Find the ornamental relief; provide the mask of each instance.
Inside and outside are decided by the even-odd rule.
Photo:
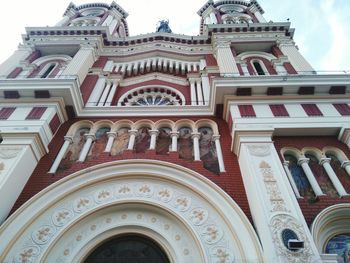
[[[268,144],[263,144],[259,145],[260,144],[256,145],[248,145],[248,149],[251,155],[256,156],[262,157],[266,156],[270,154],[270,145]]]
[[[270,227],[275,245],[277,246],[277,253],[285,258],[287,262],[294,263],[307,263],[311,262],[313,255],[309,240],[305,234],[303,226],[299,223],[298,223],[296,219],[288,215],[277,215],[271,219]],[[282,235],[282,231],[285,229],[289,229],[293,231],[297,234],[299,240],[304,241],[304,249],[300,250],[292,251],[286,248],[283,242]]]
[[[8,159],[12,159],[16,157],[20,152],[23,148],[15,147],[1,147],[0,154],[0,159],[6,160]]]
[[[197,197],[192,194],[181,192],[172,185],[167,184],[156,183],[152,180],[143,180],[142,182],[134,180],[125,180],[122,182],[114,182],[81,191],[72,198],[58,204],[56,209],[46,212],[38,222],[46,222],[41,225],[36,223],[37,227],[34,229],[27,227],[31,237],[28,240],[28,235],[23,234],[21,239],[22,249],[12,257],[14,262],[39,262],[43,253],[58,236],[60,232],[69,227],[72,222],[76,222],[78,218],[92,210],[98,210],[98,207],[104,207],[108,204],[124,200],[151,201],[159,203],[185,219],[200,239],[202,245],[205,249],[207,257],[211,258],[212,262],[233,262],[233,249],[232,245],[234,243],[227,234],[229,231],[224,222],[211,207],[207,207]],[[119,220],[127,222],[131,219],[128,213],[120,214]],[[148,219],[149,224],[156,224],[160,223],[158,217],[153,217]],[[161,230],[168,230],[173,227],[169,224],[160,225]],[[71,254],[71,248],[67,247],[61,254],[67,256]],[[141,211],[136,216],[137,220],[145,219]],[[75,242],[84,239],[84,233],[80,233]],[[98,227],[97,223],[90,226],[90,230],[93,231]],[[105,223],[110,223],[114,219],[111,217],[105,219]],[[181,241],[181,234],[174,237],[175,241]],[[190,254],[192,251],[184,249],[185,252]],[[48,215],[52,220],[48,220]]]

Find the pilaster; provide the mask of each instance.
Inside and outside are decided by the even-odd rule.
[[[221,76],[233,77],[234,76],[240,76],[239,71],[237,66],[236,61],[231,50],[231,42],[230,40],[216,39],[216,41],[214,44],[215,51],[217,60],[219,67]]]

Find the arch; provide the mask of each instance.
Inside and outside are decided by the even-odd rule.
[[[247,51],[249,52],[244,52],[239,54],[237,57],[237,59],[244,60],[250,57],[261,57],[266,59],[270,61],[274,59],[278,59],[274,55],[266,52],[252,51]]]
[[[164,128],[171,128],[169,129],[174,130],[175,124],[173,121],[166,119],[160,119],[162,120],[158,120],[154,125],[155,129]]]
[[[148,120],[146,119],[142,119],[144,120],[140,120],[134,123],[133,129],[137,130],[144,127],[153,130],[155,126],[153,121]]]
[[[328,154],[335,156],[340,162],[348,161],[348,159],[344,152],[338,148],[329,146],[322,148],[322,152],[327,156],[327,154]]]
[[[39,58],[32,62],[32,64],[39,66],[45,63],[52,61],[62,61],[67,63],[72,60],[72,59],[73,58],[68,55],[48,55]]]
[[[90,129],[90,132],[94,124],[92,121],[84,120],[83,121],[79,121],[73,124],[69,129],[67,133],[67,136],[74,136],[74,135],[77,131],[78,130],[81,128],[86,127]]]
[[[301,150],[304,156],[305,155],[312,155],[316,157],[319,162],[324,156],[323,152],[319,149],[314,147],[305,147]]]
[[[330,239],[340,234],[345,233],[350,234],[350,203],[345,203],[343,204],[338,204],[328,207],[320,212],[316,217],[313,222],[311,228],[311,233],[313,237],[315,244],[317,248],[320,253],[325,253],[326,246]]]
[[[300,158],[304,157],[302,152],[298,149],[291,147],[285,147],[280,150],[282,151],[280,151],[283,158],[285,160],[284,156],[286,155],[290,155],[294,156],[297,160]]]
[[[114,125],[112,121],[106,120],[101,120],[99,121],[98,121],[94,123],[92,128],[90,132],[91,133],[95,134],[97,130],[101,128],[106,127],[110,128],[111,131],[113,126]]]
[[[0,230],[0,261],[10,261],[14,258],[19,258],[30,250],[31,254],[27,257],[34,262],[58,257],[68,262],[74,262],[80,251],[106,233],[113,237],[113,231],[141,231],[145,229],[168,242],[170,251],[173,251],[174,262],[214,262],[223,258],[228,262],[262,262],[262,249],[253,228],[248,219],[239,207],[224,191],[211,181],[190,169],[169,163],[153,160],[124,160],[102,164],[79,171],[64,178],[40,192],[9,217]],[[211,235],[211,231],[215,231],[216,235]]]
[[[121,120],[116,122],[115,122],[111,131],[117,132],[120,128],[125,128],[132,129],[134,125],[135,124],[131,121],[127,120]]]
[[[179,120],[175,122],[175,131],[180,131],[178,130],[184,127],[189,127],[192,131],[193,133],[196,130],[194,121],[185,119],[181,119],[183,120]]]
[[[212,130],[214,134],[212,135],[219,135],[218,126],[217,128],[217,123],[215,121],[208,119],[202,119],[195,122],[195,129],[197,132],[200,128],[205,127],[210,127]]]

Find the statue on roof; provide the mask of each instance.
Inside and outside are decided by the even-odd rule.
[[[159,32],[172,33],[172,29],[171,31],[169,24],[169,20],[161,20],[160,22],[159,20],[157,27],[156,32]]]

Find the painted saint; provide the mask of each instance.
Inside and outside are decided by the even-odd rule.
[[[179,155],[179,157],[186,160],[193,160],[193,144],[191,136],[192,130],[189,128],[184,127],[179,130],[179,139],[178,143],[179,151],[178,149]]]
[[[198,130],[201,135],[199,140],[200,152],[200,158],[202,161],[205,168],[212,172],[216,174],[219,174],[220,170],[219,169],[219,165],[216,150],[214,141],[212,140],[213,134],[213,132],[211,128],[207,127],[203,127]]]
[[[139,128],[137,135],[135,139],[135,149],[136,153],[144,153],[149,149],[150,143],[150,139],[149,128],[144,127],[140,129]]]
[[[122,128],[118,130],[117,135],[114,141],[113,145],[111,149],[111,155],[113,156],[122,154],[124,151],[125,150],[127,149],[129,140],[129,132],[128,134],[129,129],[127,128]]]
[[[160,128],[159,131],[156,144],[156,153],[158,154],[165,155],[169,153],[171,145],[171,135],[170,137],[171,129],[169,128]]]

